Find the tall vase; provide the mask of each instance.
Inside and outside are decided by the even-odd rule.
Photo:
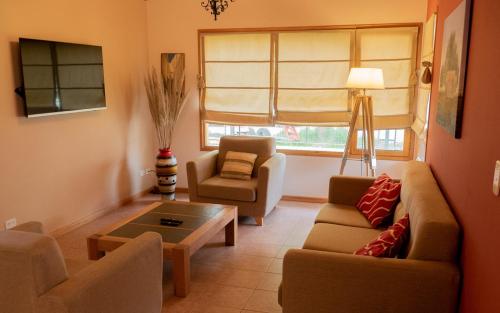
[[[175,195],[177,168],[177,161],[170,148],[166,149],[160,149],[157,157],[156,168],[156,172],[158,181],[159,191],[162,196],[162,200],[175,200]]]

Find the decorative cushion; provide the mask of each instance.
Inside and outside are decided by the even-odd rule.
[[[258,172],[258,168],[276,153],[276,149],[275,138],[271,137],[247,136],[224,136],[220,138],[219,149],[219,153],[217,157],[217,161],[216,170],[217,174],[220,174],[228,151],[236,151],[257,154],[253,171],[252,176],[257,178]]]
[[[392,213],[401,191],[401,183],[393,182],[387,174],[383,174],[376,179],[372,185],[359,201],[356,206],[360,211],[369,221],[372,226],[376,228],[388,218]]]
[[[397,256],[405,240],[406,240],[409,229],[409,214],[406,214],[403,218],[383,232],[374,240],[355,252],[353,253],[356,255],[368,256],[381,257],[387,257],[391,258]]]
[[[224,178],[228,178],[244,180],[250,180],[257,155],[255,154],[242,152],[228,151],[226,154],[224,163],[221,172],[220,176]]]

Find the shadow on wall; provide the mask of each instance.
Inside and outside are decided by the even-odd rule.
[[[119,160],[119,164],[117,168],[118,172],[115,183],[114,181],[115,193],[117,195],[117,199],[124,199],[132,195],[133,189],[132,183],[133,184],[131,172],[133,169],[132,163],[130,160],[130,153],[129,149],[131,138],[131,130],[133,123],[133,114],[132,114],[134,103],[136,102],[134,98],[136,93],[135,89],[130,77],[121,89],[122,97],[122,102],[114,104],[123,106],[120,111],[124,115],[122,120],[127,121],[122,125],[120,125],[119,130],[123,136],[125,150],[123,159]]]
[[[13,73],[12,74],[16,88],[22,86],[21,71],[20,50],[18,42],[10,42],[11,57],[11,61]],[[15,96],[16,110],[16,117],[24,117],[25,115],[23,99],[17,95]],[[16,91],[12,90],[13,94]]]

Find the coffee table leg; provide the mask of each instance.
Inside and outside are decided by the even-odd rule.
[[[97,260],[105,256],[105,252],[103,251],[99,251],[98,248],[98,242],[99,236],[97,235],[93,235],[87,238],[87,244],[88,256],[89,260]]]
[[[225,245],[228,246],[232,246],[236,245],[237,237],[238,220],[238,216],[237,209],[234,210],[235,214],[234,219],[225,226]]]
[[[174,286],[175,290],[175,295],[179,297],[186,297],[189,292],[190,286],[190,255],[188,246],[181,245],[177,245],[172,251],[173,271]]]

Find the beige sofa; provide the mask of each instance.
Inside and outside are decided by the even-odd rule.
[[[242,216],[251,216],[255,218],[258,225],[263,225],[265,216],[270,213],[281,199],[286,162],[285,154],[276,153],[275,138],[267,137],[235,136],[226,136],[221,138],[218,151],[209,152],[195,160],[187,163],[188,184],[190,201],[238,205],[238,214]],[[223,178],[219,176],[224,160],[227,151],[234,151],[258,154],[250,181]]]
[[[402,178],[401,201],[396,210],[394,221],[408,212],[410,216],[411,232],[409,243],[402,258],[397,259],[356,256],[352,253],[376,237],[384,229],[372,229],[367,221],[357,210],[354,205],[371,184],[374,179],[366,178],[334,176],[330,182],[329,203],[323,206],[311,231],[302,249],[289,250],[284,258],[282,285],[280,289],[279,301],[283,308],[283,313],[369,313],[373,312],[422,313],[449,313],[456,312],[460,276],[457,264],[457,253],[459,242],[459,227],[438,187],[428,166],[424,163],[412,161],[408,163]]]
[[[31,222],[19,226],[12,230],[0,232],[0,312],[13,313],[160,313],[162,306],[162,248],[161,237],[155,233],[145,233],[74,275],[69,276],[60,248],[54,238],[43,234],[41,223]]]

